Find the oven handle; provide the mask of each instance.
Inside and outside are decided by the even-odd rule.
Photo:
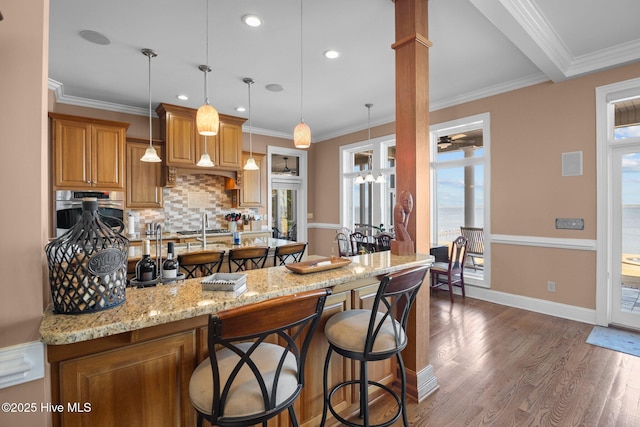
[[[68,208],[77,207],[82,207],[82,201],[70,201],[58,201],[59,207],[64,209]],[[102,201],[98,201],[98,207],[108,207],[123,208],[123,203],[116,201],[108,201],[104,200]]]

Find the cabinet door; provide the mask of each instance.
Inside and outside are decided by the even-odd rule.
[[[126,133],[124,129],[117,127],[96,124],[92,125],[91,152],[91,184],[93,188],[110,189],[120,189],[124,190],[124,177],[125,143]]]
[[[166,130],[167,158],[166,162],[168,166],[187,167],[195,167],[198,160],[195,158],[196,135],[195,122],[195,116],[189,113],[177,112],[166,112]]]
[[[195,425],[195,412],[190,404],[188,387],[190,376],[195,366],[195,343],[194,332],[190,331],[165,338],[138,344],[125,348],[76,359],[60,363],[60,378],[61,382],[60,401],[65,405],[61,425],[65,426],[110,427],[117,426],[162,427],[191,426]],[[76,412],[67,410],[67,403],[73,404],[78,403],[82,409],[85,402],[92,406],[85,412]]]
[[[241,125],[229,123],[225,123],[221,121],[219,131],[217,137],[217,152],[218,156],[216,166],[233,169],[237,169],[242,168],[242,134]]]
[[[149,144],[137,142],[127,142],[127,175],[126,208],[159,208],[163,207],[162,172],[163,163],[152,163],[139,161],[145,152]],[[154,145],[160,158],[164,158],[163,146]]]
[[[53,146],[55,187],[86,188],[91,187],[91,124],[67,120],[53,120]]]
[[[240,192],[240,207],[264,207],[264,201],[262,189],[263,163],[264,155],[253,153],[253,157],[259,168],[258,170],[242,170],[242,188]],[[249,153],[244,152],[243,155],[242,165],[243,167],[249,157]]]

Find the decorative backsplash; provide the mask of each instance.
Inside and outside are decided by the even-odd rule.
[[[227,213],[238,212],[245,214],[256,214],[257,210],[238,208],[231,208],[231,194],[225,190],[225,180],[224,176],[201,174],[192,174],[188,175],[179,175],[176,180],[176,186],[171,188],[164,188],[164,209],[127,209],[127,215],[132,214],[136,223],[135,232],[144,232],[146,224],[153,222],[161,224],[164,231],[174,232],[184,230],[196,230],[201,228],[201,215],[205,211],[208,215],[210,229],[221,228],[227,229],[227,222],[224,217]]]

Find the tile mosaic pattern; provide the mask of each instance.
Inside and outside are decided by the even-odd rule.
[[[188,175],[178,175],[176,182],[176,186],[172,188],[164,188],[164,209],[131,209],[126,212],[133,214],[136,224],[136,232],[143,232],[147,223],[153,222],[162,224],[163,230],[170,232],[185,230],[198,230],[201,226],[201,216],[203,212],[207,212],[209,219],[209,228],[227,228],[227,221],[223,218],[227,213],[238,212],[245,214],[256,214],[256,210],[248,209],[232,208],[230,194],[224,188],[226,179],[222,176],[203,174],[190,174]],[[206,193],[208,198],[208,205],[207,209],[188,207],[189,193]]]

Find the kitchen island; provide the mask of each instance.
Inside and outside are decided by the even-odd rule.
[[[375,294],[379,276],[414,266],[432,264],[432,257],[427,255],[394,256],[389,251],[352,257],[349,266],[300,276],[283,266],[247,271],[247,291],[236,299],[221,292],[203,291],[199,279],[190,279],[181,283],[141,289],[127,288],[125,304],[101,312],[78,315],[55,315],[50,308],[45,312],[40,329],[42,339],[47,345],[48,360],[51,365],[53,403],[66,405],[70,402],[90,403],[92,411],[83,413],[66,411],[54,415],[54,426],[113,426],[125,424],[140,426],[194,426],[195,412],[189,403],[188,382],[194,368],[208,353],[206,338],[208,315],[228,308],[250,304],[278,296],[320,288],[332,288],[332,294],[326,302],[322,321],[308,355],[307,381],[296,408],[301,425],[317,426],[321,411],[322,382],[320,376],[327,346],[323,333],[323,325],[327,318],[339,311],[368,306]],[[371,369],[370,376],[390,386],[396,376],[391,362],[379,362]],[[336,359],[331,366],[331,378],[350,378],[355,373],[350,363]],[[349,410],[353,402],[349,392],[337,397],[339,407]],[[286,414],[273,425],[289,425]]]

